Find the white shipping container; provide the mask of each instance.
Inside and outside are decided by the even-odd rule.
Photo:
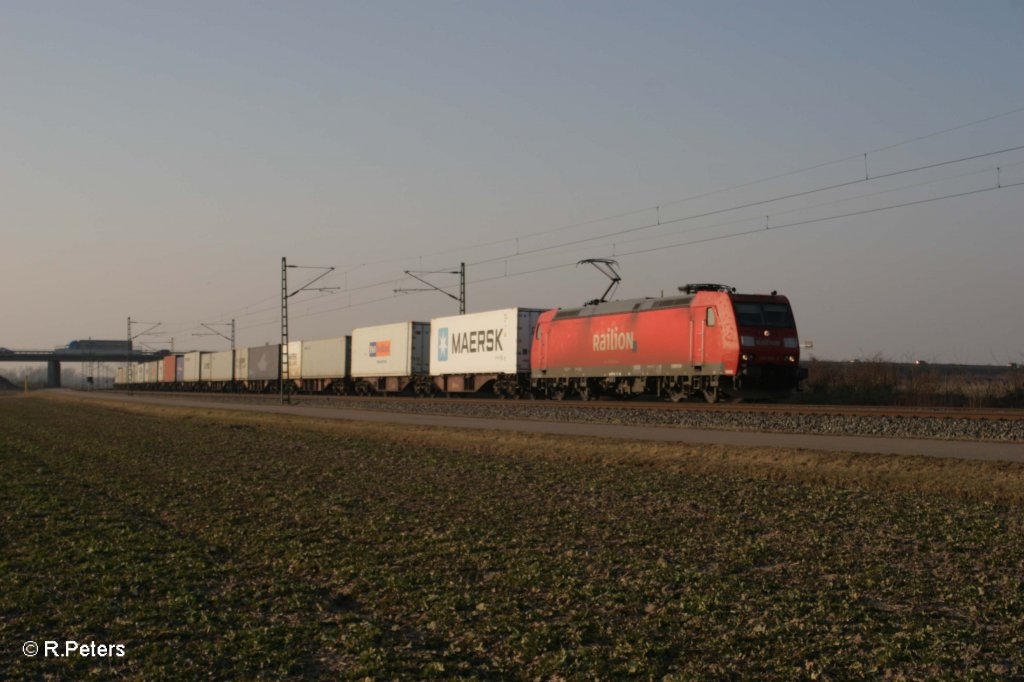
[[[287,372],[282,365],[282,374],[285,378],[298,379],[302,377],[302,341],[289,341],[287,348]],[[282,363],[284,359],[282,356]]]
[[[228,351],[210,353],[210,371],[209,380],[217,382],[228,382],[232,380],[233,358],[233,351]]]
[[[301,378],[344,378],[347,374],[347,365],[349,337],[335,338],[302,342],[301,359]]]
[[[183,382],[198,382],[200,379],[200,359],[201,353],[197,352],[184,353],[184,371]]]
[[[161,368],[161,361],[154,361],[147,363],[148,372],[147,373],[147,383],[157,383],[159,380]]]
[[[144,363],[141,362],[133,363],[132,374],[132,384],[141,384],[145,382],[144,367]]]
[[[353,377],[375,377],[425,375],[429,370],[429,352],[430,324],[423,322],[402,322],[398,323],[355,329],[352,334],[351,373]]]
[[[234,376],[236,380],[243,381],[247,379],[248,375],[248,348],[235,349],[234,364]]]
[[[211,376],[212,372],[212,357],[213,353],[207,352],[200,352],[200,359],[199,380],[203,382],[207,382],[212,380]]]
[[[511,308],[465,315],[433,319],[431,323],[430,375],[512,373],[530,371],[529,357],[533,329],[542,309]]]
[[[118,385],[122,385],[125,383],[126,369],[125,367],[116,367],[116,376],[115,381]]]

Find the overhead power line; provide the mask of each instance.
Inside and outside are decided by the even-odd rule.
[[[854,154],[706,192],[641,208],[511,237],[437,251],[425,254],[368,261],[350,266],[346,273],[365,267],[396,262],[405,262],[463,251],[469,251],[512,242],[517,244],[516,253],[467,263],[471,265],[479,265],[532,255],[564,247],[598,240],[673,223],[775,202],[903,174],[1018,150],[1024,147],[1015,147],[874,176],[759,201],[668,221],[659,220],[651,224],[525,251],[518,248],[518,240],[601,223],[653,211],[660,213],[661,208],[719,195],[857,159],[968,128],[1024,112],[1024,107],[1018,107],[1000,113],[966,122]],[[234,313],[239,317],[249,317],[274,308],[252,308],[277,296],[271,295],[245,306],[241,306],[225,313],[208,316],[222,318]],[[373,283],[340,289],[349,292],[370,289],[386,285],[397,286],[403,280],[390,277]],[[191,330],[202,329],[197,323]]]
[[[802,226],[834,220],[963,197],[1017,187],[1024,186],[1024,182],[1015,182],[923,199],[854,211],[767,227],[763,227],[722,235],[690,240],[648,248],[616,253],[615,257],[620,258],[718,241],[794,227]],[[470,280],[467,284],[476,284],[541,273],[574,266],[578,263],[574,260],[513,273],[509,273]],[[298,318],[313,317],[380,302],[394,298],[394,296],[386,296],[294,316]],[[249,325],[245,329],[256,328],[272,324],[275,320],[269,320]]]
[[[517,236],[446,249],[416,256],[388,258],[356,264],[349,271],[368,266],[407,261],[417,258],[427,258],[508,243],[518,240],[578,228],[653,211],[666,207],[719,195],[819,169],[897,148],[1017,114],[1024,113],[1024,107],[1018,107],[997,114],[970,121],[886,145],[793,170],[767,176],[722,188],[623,212],[523,234]]]
[[[560,249],[628,234],[632,234],[670,225],[687,222],[749,208],[757,207],[849,187],[861,185],[899,176],[917,173],[1008,153],[1024,150],[1024,144],[888,172],[867,178],[861,178],[752,202],[734,205],[714,210],[607,232],[597,235],[562,242],[555,244],[484,259],[467,263],[468,266],[477,266],[530,257]],[[390,277],[370,283],[342,289],[340,293],[349,293],[372,289],[387,285],[397,285],[403,278]],[[995,167],[983,169],[924,183],[941,182],[977,174],[996,171]],[[837,202],[825,202],[770,215],[783,215],[793,212],[832,204]],[[750,221],[751,217],[703,228],[719,227]],[[275,308],[268,307],[251,312],[252,316]],[[878,192],[840,200],[847,201],[874,195]],[[1002,165],[1003,169],[1021,164],[1016,162]],[[889,193],[896,190],[886,190],[880,193]],[[903,189],[922,185],[911,185]]]
[[[643,231],[666,225],[699,219],[743,209],[756,207],[866,183],[907,174],[919,172],[1002,154],[1024,150],[1024,144],[1002,149],[890,172],[860,179],[838,183],[752,202],[745,203],[668,220],[660,220],[656,222],[609,232],[600,235],[585,237],[555,244],[473,262],[469,265],[479,265],[518,258],[566,246],[577,245],[610,237]]]

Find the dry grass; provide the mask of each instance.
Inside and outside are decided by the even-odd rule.
[[[1024,503],[1024,464],[895,455],[825,452],[807,450],[711,445],[672,444],[480,430],[454,430],[445,428],[344,421],[229,410],[119,403],[109,406],[111,410],[176,419],[201,417],[224,424],[259,425],[308,430],[400,446],[434,448],[469,454],[486,454],[580,462],[594,465],[654,467],[693,476],[711,475],[823,484],[897,491],[925,492],[968,499],[1016,503]],[[51,400],[82,401],[70,396],[50,397]]]

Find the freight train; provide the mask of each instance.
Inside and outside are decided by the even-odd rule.
[[[567,309],[514,308],[355,329],[350,336],[217,352],[190,352],[118,369],[116,383],[119,388],[178,391],[275,392],[283,388],[289,392],[358,395],[441,395],[482,394],[510,398],[531,397],[557,399],[655,395],[673,401],[696,397],[714,402],[724,397],[776,397],[796,390],[806,373],[800,366],[798,333],[788,298],[777,294],[739,294],[731,287],[715,284],[689,284],[673,296],[595,303]]]

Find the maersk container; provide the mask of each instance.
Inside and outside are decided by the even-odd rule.
[[[298,379],[302,377],[302,341],[289,341],[287,348],[287,365],[282,371],[285,379]]]
[[[345,378],[348,374],[349,341],[351,337],[341,337],[319,340],[301,341],[301,378],[306,379],[329,378]],[[295,370],[291,367],[291,375],[295,377]]]
[[[537,319],[544,310],[527,308],[510,308],[465,315],[431,319],[430,338],[430,374],[436,376],[451,374],[488,374],[530,372],[530,352],[533,329]]]
[[[176,355],[175,358],[175,381],[180,382],[184,382],[184,355]]]
[[[430,368],[429,352],[430,330],[430,323],[422,322],[403,322],[355,329],[352,334],[351,373],[353,377],[376,377],[426,375]]]
[[[209,353],[210,363],[210,373],[208,379],[204,374],[204,380],[216,382],[228,382],[232,381],[233,361],[233,350]]]
[[[246,348],[235,349],[234,366],[235,367],[234,374],[235,380],[240,381],[245,381],[248,377],[248,349]]]
[[[259,347],[249,347],[248,352],[248,380],[257,381],[275,381],[279,378],[280,348],[278,344]]]
[[[187,383],[193,383],[200,381],[200,372],[201,352],[189,352],[184,355],[183,370],[183,381]]]

